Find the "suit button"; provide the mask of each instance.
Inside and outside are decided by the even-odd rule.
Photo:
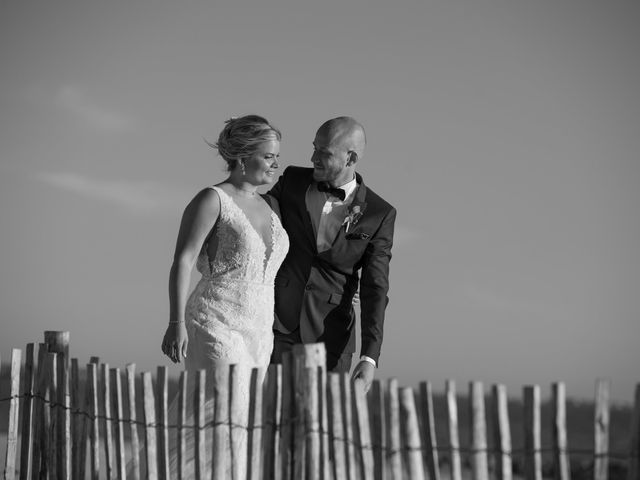
[[[311,285],[306,285],[305,287],[305,291],[306,290],[308,291],[313,289],[313,286]]]

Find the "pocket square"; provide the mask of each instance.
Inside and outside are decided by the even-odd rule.
[[[358,232],[351,232],[353,233],[349,233],[344,237],[348,240],[357,239],[361,240],[370,238],[370,236],[368,233]]]

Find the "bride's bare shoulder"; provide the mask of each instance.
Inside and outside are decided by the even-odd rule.
[[[188,204],[186,208],[187,211],[198,212],[205,212],[209,214],[215,213],[217,215],[220,210],[220,197],[218,191],[211,187],[206,187],[199,191]]]

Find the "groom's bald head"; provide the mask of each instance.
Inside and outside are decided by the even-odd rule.
[[[313,143],[314,147],[314,152],[311,160],[314,167],[314,179],[319,182],[327,182],[331,185],[339,187],[351,181],[355,176],[356,163],[363,157],[366,140],[364,129],[354,118],[345,116],[335,118],[327,121],[321,125],[317,132]]]
[[[322,124],[318,130],[317,134],[322,135],[335,145],[339,145],[347,151],[354,152],[357,156],[356,161],[363,157],[366,143],[366,136],[363,126],[353,118],[348,116],[341,116],[329,120]]]

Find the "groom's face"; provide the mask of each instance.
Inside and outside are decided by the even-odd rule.
[[[314,168],[313,177],[316,182],[327,182],[336,187],[342,186],[352,180],[354,173],[354,168],[349,161],[350,156],[348,150],[344,144],[345,142],[335,136],[331,138],[328,133],[321,129],[317,133],[313,143],[314,150],[311,159]]]

